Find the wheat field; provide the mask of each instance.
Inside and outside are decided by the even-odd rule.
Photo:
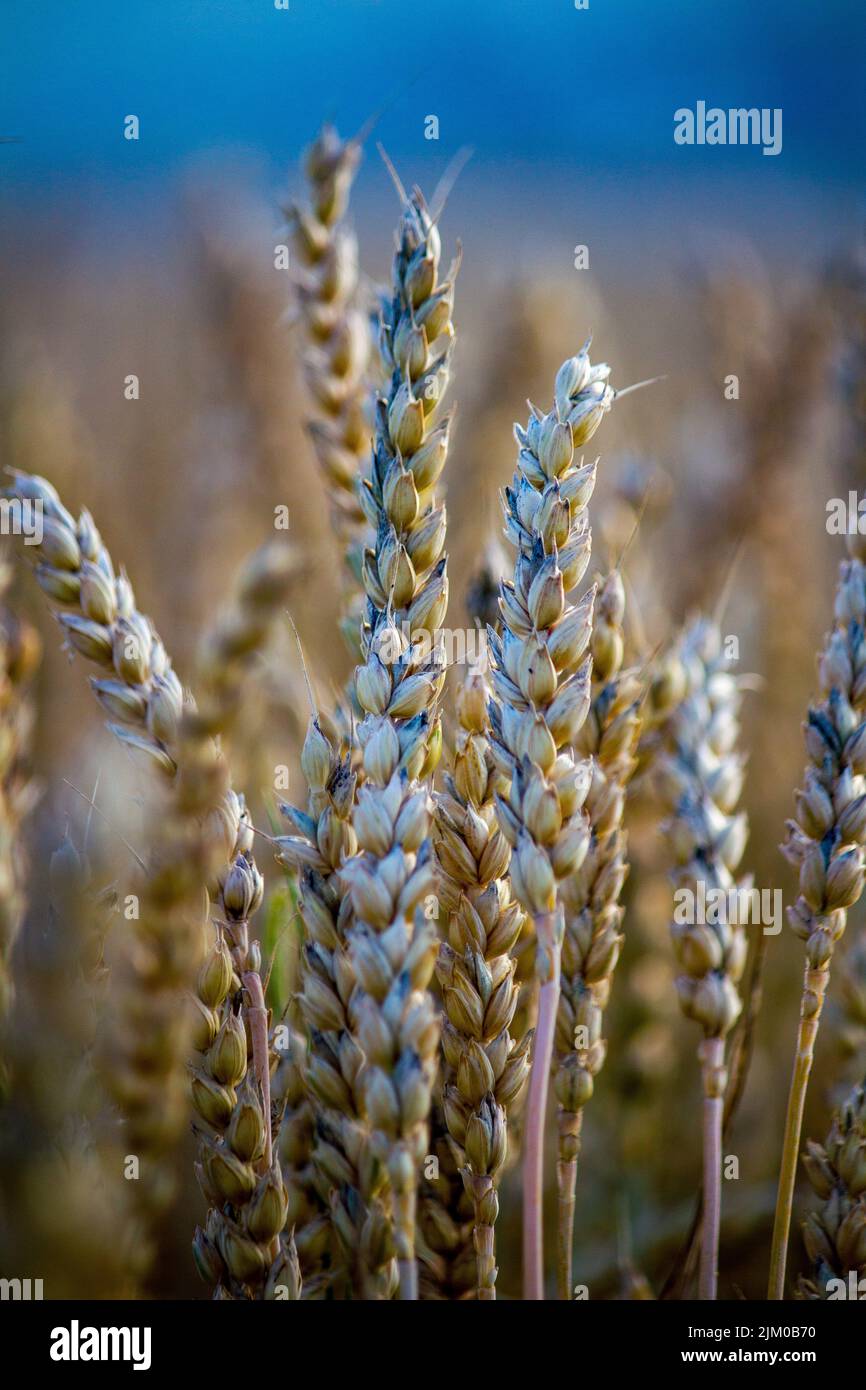
[[[484,253],[474,215],[464,249],[458,213],[471,205],[472,160],[458,153],[422,191],[405,161],[392,161],[371,119],[355,132],[322,121],[270,207],[239,179],[187,178],[171,235],[133,275],[123,254],[97,274],[81,253],[45,259],[9,225],[0,268],[0,448],[3,462],[0,610],[0,1278],[41,1277],[47,1298],[369,1301],[835,1301],[866,1277],[866,937],[866,526],[858,506],[866,426],[866,260],[856,243],[775,274],[756,253],[696,261],[642,287]]]

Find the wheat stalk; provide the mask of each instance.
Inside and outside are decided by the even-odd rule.
[[[641,683],[632,671],[623,671],[625,593],[620,574],[615,571],[603,581],[596,600],[592,636],[592,704],[578,741],[579,752],[593,759],[592,779],[585,804],[591,827],[590,849],[579,871],[559,887],[566,918],[562,952],[562,977],[555,1036],[554,1089],[558,1103],[559,1141],[557,1172],[559,1199],[558,1248],[558,1297],[569,1300],[572,1286],[572,1250],[577,1163],[580,1151],[583,1108],[593,1092],[594,1079],[603,1065],[606,1047],[602,1034],[603,1018],[622,941],[621,926],[624,910],[618,901],[628,870],[625,832],[622,826],[626,789],[636,764],[634,755],[640,731]]]
[[[440,946],[437,972],[444,1008],[442,1046],[447,1072],[443,1095],[444,1118],[457,1151],[460,1172],[473,1204],[478,1299],[495,1299],[494,1225],[498,1214],[497,1184],[507,1153],[507,1109],[520,1095],[528,1070],[529,1037],[517,1047],[509,1031],[518,997],[511,951],[521,931],[522,913],[511,897],[506,876],[510,857],[509,847],[495,819],[494,793],[503,789],[489,746],[488,686],[480,671],[470,672],[457,695],[457,740],[444,794],[436,795],[433,838],[441,870],[440,901],[448,916],[448,941]]]
[[[808,759],[803,790],[797,794],[797,817],[788,823],[783,852],[799,871],[799,896],[788,912],[789,925],[806,944],[806,960],[793,1073],[787,1109],[772,1247],[768,1297],[778,1300],[784,1297],[785,1271],[804,1106],[822,1008],[827,989],[833,952],[845,929],[848,909],[860,898],[864,882],[863,840],[866,835],[866,798],[863,778],[866,766],[866,645],[862,636],[866,619],[866,573],[862,538],[856,538],[851,557],[841,563],[835,601],[835,625],[827,639],[819,661],[820,700],[810,708],[804,729]]]
[[[581,581],[590,559],[591,543],[586,508],[595,483],[596,465],[575,464],[574,452],[591,438],[614,399],[607,365],[591,367],[588,342],[577,356],[565,362],[556,376],[554,408],[544,417],[533,409],[527,429],[515,428],[519,451],[514,481],[504,494],[506,534],[517,550],[512,580],[501,583],[502,637],[489,633],[493,657],[492,747],[498,770],[511,787],[507,798],[496,797],[501,827],[512,848],[511,875],[514,894],[535,923],[539,1008],[526,1121],[524,1177],[524,1289],[528,1299],[543,1298],[543,1258],[541,1228],[544,1122],[559,989],[562,908],[557,899],[557,883],[577,872],[588,848],[588,822],[582,808],[590,785],[590,764],[576,759],[572,752],[589,707],[591,659],[585,655],[590,638],[594,589],[576,605],[567,598]]]
[[[715,622],[698,618],[684,634],[679,655],[688,672],[686,697],[675,708],[664,730],[664,752],[657,758],[653,773],[660,801],[670,812],[664,828],[675,860],[671,878],[676,890],[724,892],[726,904],[750,886],[750,881],[734,879],[749,834],[746,815],[736,810],[743,782],[742,760],[735,750],[738,733],[739,689],[737,679],[726,672],[721,635]],[[682,1012],[702,1026],[704,1036],[700,1049],[703,1091],[704,1214],[699,1287],[701,1299],[716,1298],[721,1188],[721,1131],[726,1080],[725,1039],[743,1007],[737,987],[745,964],[746,938],[737,913],[722,912],[717,922],[675,921],[671,929],[675,954],[682,971],[675,982]]]
[[[812,1279],[799,1279],[798,1292],[800,1297],[811,1300],[821,1300],[834,1297],[828,1290],[828,1280],[845,1280],[844,1292],[835,1296],[849,1297],[848,1279],[853,1272],[857,1285],[866,1274],[866,1091],[862,1085],[852,1090],[834,1115],[830,1131],[824,1145],[809,1141],[803,1161],[810,1182],[820,1201],[818,1209],[810,1214],[803,1226],[805,1245],[814,1270]]]

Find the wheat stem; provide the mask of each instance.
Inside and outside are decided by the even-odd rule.
[[[262,1105],[265,1137],[264,1142],[263,1163],[265,1170],[270,1169],[273,1159],[271,1113],[270,1072],[270,1059],[268,1033],[268,1015],[260,974],[255,971],[245,971],[241,978],[251,1000],[247,1013],[250,1026],[255,1074],[262,1094]]]
[[[573,1237],[575,1216],[577,1171],[581,1140],[582,1111],[578,1111],[575,1117],[571,1136],[576,1155],[572,1160],[557,1160],[557,1283],[558,1297],[564,1301],[570,1300],[573,1283]]]
[[[699,1297],[703,1300],[715,1300],[717,1292],[717,1272],[721,1201],[722,1127],[726,1073],[724,1063],[725,1046],[723,1037],[706,1038],[702,1046],[703,1111],[704,1213],[699,1280]]]
[[[784,1299],[786,1266],[805,1103],[814,1056],[814,1050],[829,972],[812,970],[806,966],[794,1061],[787,1105],[772,1241],[768,1290],[768,1298],[778,1301]]]
[[[560,981],[560,945],[562,928],[554,912],[535,917],[537,949],[547,960],[546,973],[539,990],[539,1003],[526,1115],[526,1136],[524,1153],[523,1202],[524,1298],[528,1300],[544,1300],[543,1222],[544,1130]]]

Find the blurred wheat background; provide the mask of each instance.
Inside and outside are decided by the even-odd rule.
[[[451,393],[458,410],[445,477],[452,627],[471,626],[466,596],[501,528],[498,496],[514,470],[513,421],[525,419],[527,398],[546,408],[556,368],[593,331],[593,356],[615,365],[616,384],[665,378],[619,405],[605,424],[592,516],[595,570],[625,558],[631,648],[649,657],[696,608],[718,612],[722,632],[739,640],[738,673],[754,674],[742,704],[750,839],[744,863],[758,886],[796,897],[796,877],[777,850],[803,770],[802,720],[815,685],[815,656],[830,621],[840,542],[826,533],[826,501],[862,486],[866,419],[866,270],[852,152],[865,131],[848,82],[865,27],[852,5],[728,7],[712,22],[688,4],[593,6],[440,3],[432,12],[383,0],[276,10],[237,4],[84,5],[74,20],[64,7],[13,5],[5,18],[18,51],[0,112],[0,227],[0,455],[4,466],[45,475],[72,509],[86,504],[183,676],[248,551],[272,536],[274,508],[285,504],[300,568],[288,600],[318,697],[326,705],[348,677],[353,659],[338,635],[341,558],[305,424],[310,412],[300,368],[301,328],[291,311],[290,274],[274,267],[282,198],[303,191],[299,155],[328,115],[347,136],[378,112],[352,201],[365,285],[386,283],[399,202],[374,141],[381,140],[404,182],[432,190],[460,149],[472,148],[439,222],[446,247],[463,246]],[[73,670],[40,595],[10,544],[15,604],[42,636],[32,763],[39,798],[25,825],[28,908],[14,957],[17,1038],[34,1076],[32,1106],[3,1145],[2,1273],[43,1273],[55,1297],[87,1289],[106,1297],[127,1256],[113,1246],[100,1195],[45,1185],[76,1126],[77,1062],[89,1026],[64,1004],[64,960],[52,923],[48,861],[66,837],[89,856],[93,885],[124,884],[142,829],[141,774],[103,727],[76,657]],[[676,1007],[665,855],[653,801],[636,795],[629,809],[631,872],[626,889],[625,945],[610,1003],[607,1058],[586,1123],[577,1194],[575,1274],[597,1298],[661,1292],[691,1219],[700,1178],[699,1087],[691,1031]],[[724,1153],[738,1156],[740,1177],[724,1184],[721,1293],[762,1298],[803,954],[787,927],[768,940],[763,996],[748,1084]],[[232,771],[265,831],[276,767],[289,768],[288,800],[304,799],[298,760],[308,712],[297,647],[287,616],[257,669],[231,743]],[[817,1055],[803,1133],[822,1138],[839,1093],[862,1072],[866,1031],[861,908],[854,908],[843,948],[852,958],[847,1012],[838,971]],[[674,108],[698,99],[785,109],[785,152],[676,150],[670,133]],[[180,1187],[152,1286],[160,1296],[202,1296],[188,1244],[206,1206],[194,1183],[192,1135],[177,1164]],[[299,945],[283,879],[258,844],[267,889],[261,913],[273,1000],[292,989]],[[519,1178],[514,1168],[504,1178],[498,1236],[499,1296],[520,1297]],[[796,1217],[791,1272],[807,1265]],[[140,141],[122,139],[126,114],[141,116]],[[423,138],[428,113],[439,116],[439,141]],[[140,399],[124,398],[127,374],[140,378]],[[588,246],[589,269],[574,269],[575,246]],[[76,1202],[94,1243],[82,1249]]]

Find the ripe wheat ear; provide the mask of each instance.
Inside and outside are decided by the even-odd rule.
[[[507,535],[516,550],[513,579],[501,583],[502,637],[489,633],[492,658],[491,746],[498,770],[511,789],[496,801],[500,825],[512,848],[511,877],[515,897],[535,922],[539,1002],[525,1131],[524,1192],[524,1288],[527,1299],[542,1299],[544,1290],[541,1215],[543,1183],[543,1130],[559,993],[563,916],[557,885],[577,872],[589,847],[589,825],[583,808],[591,781],[590,763],[576,759],[573,752],[590,705],[591,657],[586,655],[591,633],[593,589],[576,606],[568,598],[584,576],[590,558],[591,540],[586,510],[595,482],[596,466],[575,463],[575,450],[591,438],[614,399],[607,365],[591,366],[587,343],[577,356],[565,362],[556,376],[554,408],[544,417],[534,411],[526,429],[515,428],[519,451],[514,481],[503,497]]]

